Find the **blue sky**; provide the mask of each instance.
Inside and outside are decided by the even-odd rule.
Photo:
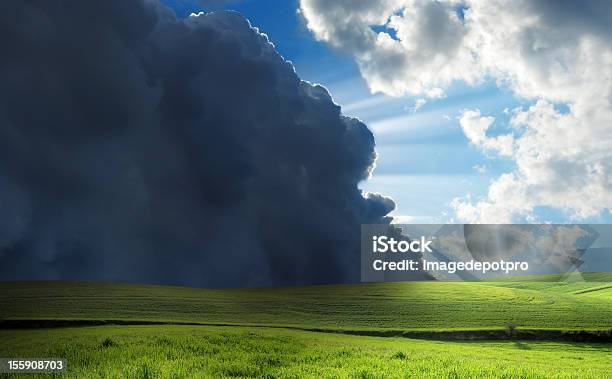
[[[165,2],[181,17],[198,10],[232,9],[238,11],[250,20],[251,24],[267,34],[278,50],[285,58],[292,61],[298,74],[302,79],[321,84],[328,88],[336,102],[342,106],[344,114],[358,118],[365,122],[375,134],[379,157],[373,177],[360,185],[363,189],[391,196],[398,205],[394,215],[409,216],[406,220],[417,223],[446,222],[456,221],[449,202],[468,195],[476,199],[486,195],[491,181],[514,168],[514,161],[489,154],[470,144],[459,125],[458,118],[462,110],[477,108],[484,114],[496,117],[496,121],[490,134],[508,132],[509,115],[503,110],[533,104],[515,96],[509,89],[501,88],[492,80],[471,87],[460,82],[445,89],[445,97],[437,99],[428,98],[424,105],[415,110],[417,98],[409,96],[396,98],[380,94],[371,94],[352,57],[315,40],[297,13],[297,1],[276,0],[264,1],[245,0],[233,2],[219,2],[212,6],[203,6],[196,1],[174,0]],[[555,222],[569,222],[566,213],[540,206],[535,212],[542,221]],[[608,222],[612,220],[608,212],[604,216],[583,220],[589,222]]]

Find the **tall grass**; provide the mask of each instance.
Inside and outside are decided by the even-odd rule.
[[[486,342],[470,343],[440,342],[391,338],[350,336],[263,328],[234,327],[158,326],[106,326],[101,327],[0,331],[0,356],[47,356],[67,358],[68,369],[65,378],[211,378],[234,377],[279,378],[572,378],[605,378],[609,373],[612,344],[579,344],[543,342]],[[32,374],[24,374],[22,378],[30,378]]]

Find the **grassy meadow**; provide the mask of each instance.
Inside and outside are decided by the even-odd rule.
[[[180,287],[77,282],[0,282],[0,319],[50,319],[159,321],[213,324],[288,326],[307,328],[362,330],[382,330],[387,329],[418,330],[488,329],[503,328],[510,322],[522,328],[576,330],[612,328],[612,280],[604,282],[605,277],[595,276],[599,281],[574,282],[531,281],[473,282],[408,282],[251,289],[227,289],[217,290]]]
[[[561,278],[549,276],[479,282],[413,282],[251,289],[229,289],[217,290],[164,286],[76,282],[0,282],[0,321],[63,320],[68,323],[85,320],[109,322],[115,325],[46,328],[0,329],[0,357],[59,357],[67,359],[69,368],[63,377],[159,378],[235,377],[284,378],[320,377],[378,378],[382,377],[449,378],[612,378],[612,344],[544,341],[441,341],[409,338],[348,335],[342,332],[411,331],[502,330],[512,323],[519,329],[542,330],[608,330],[612,328],[612,274],[587,274],[580,277]],[[164,322],[164,325],[118,325],[122,322]]]
[[[165,326],[108,326],[77,328],[57,328],[46,330],[0,330],[0,356],[17,356],[24,355],[66,358],[69,366],[65,376],[72,378],[199,378],[247,377],[270,378],[525,378],[604,378],[609,374],[612,344],[574,344],[570,343],[505,341],[499,342],[445,342],[382,337],[368,337],[267,328],[192,326]],[[22,378],[30,378],[33,374],[23,374]]]

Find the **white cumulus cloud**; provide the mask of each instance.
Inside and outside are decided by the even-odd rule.
[[[583,219],[596,216],[612,207],[612,2],[593,0],[577,2],[510,0],[400,0],[344,1],[300,0],[300,10],[315,38],[352,53],[371,91],[396,96],[407,94],[426,97],[444,97],[444,89],[455,80],[475,84],[488,78],[494,78],[500,86],[510,88],[519,97],[533,101],[531,106],[509,111],[511,131],[495,137],[488,133],[495,120],[491,115],[482,115],[479,109],[464,110],[458,123],[470,142],[488,154],[499,154],[515,161],[515,169],[495,178],[484,197],[456,199],[452,203],[459,219],[470,222],[496,222],[535,221],[534,212],[537,207],[545,206],[563,210],[573,219]]]
[[[513,148],[514,140],[512,135],[508,134],[495,137],[489,137],[486,133],[490,126],[495,122],[495,118],[490,116],[485,117],[481,116],[480,110],[464,110],[459,120],[461,128],[463,129],[464,133],[471,143],[481,148],[486,151],[493,151],[503,156],[511,156],[513,152]]]

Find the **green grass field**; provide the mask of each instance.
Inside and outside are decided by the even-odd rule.
[[[598,281],[580,282],[525,281],[481,282],[413,282],[255,289],[210,290],[179,287],[66,282],[0,282],[0,319],[30,319],[139,320],[220,324],[283,326],[310,328],[365,330],[395,329],[404,330],[502,329],[510,322],[521,328],[548,329],[609,329],[612,325],[612,280],[606,282],[600,274]]]
[[[178,287],[72,282],[0,282],[0,320],[90,320],[208,324],[204,325],[126,325],[0,330],[0,357],[63,357],[69,361],[68,377],[166,378],[199,377],[331,377],[523,378],[601,378],[612,377],[612,343],[590,343],[511,341],[446,342],[420,339],[347,335],[338,332],[402,330],[406,331],[499,330],[512,323],[520,329],[567,330],[607,330],[612,328],[612,274],[586,274],[579,280],[571,276],[560,283],[555,276],[523,278],[492,282],[414,282],[256,289],[209,290]],[[321,329],[329,332],[321,333],[304,329]]]
[[[102,326],[96,327],[38,330],[0,331],[0,355],[23,355],[53,357],[65,357],[70,365],[67,377],[82,378],[100,377],[127,378],[261,377],[266,378],[403,378],[407,377],[422,378],[606,378],[611,366],[612,344],[580,344],[545,342],[445,342],[379,337],[366,337],[265,328],[193,326]],[[32,377],[24,373],[23,378]]]

